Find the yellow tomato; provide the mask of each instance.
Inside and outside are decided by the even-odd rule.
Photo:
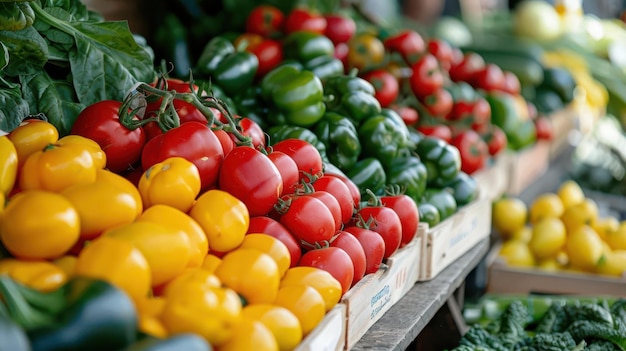
[[[132,195],[136,203],[140,205],[138,207],[136,210],[135,218],[139,216],[143,211],[144,206],[143,205],[140,193],[134,184],[126,178],[118,174],[113,172],[106,169],[98,169],[96,175],[96,182],[105,182],[113,184],[119,188],[126,193]]]
[[[498,255],[503,259],[507,265],[515,267],[531,267],[535,265],[535,259],[533,254],[530,249],[526,243],[520,240],[515,239],[511,239],[504,242],[501,247]]]
[[[268,327],[259,321],[244,319],[242,319],[234,328],[233,336],[225,343],[219,347],[219,351],[278,351],[279,349],[276,339]]]
[[[385,48],[383,43],[374,33],[362,32],[352,37],[348,44],[348,50],[347,61],[350,68],[356,68],[361,71],[377,66],[383,63],[385,56]]]
[[[584,225],[571,232],[568,234],[565,246],[569,258],[569,262],[572,267],[587,271],[593,271],[600,261],[603,255],[603,246],[601,238],[598,235],[590,226]]]
[[[527,243],[529,242],[532,236],[532,228],[528,226],[525,226],[512,232],[509,239],[515,239]]]
[[[9,194],[14,187],[17,175],[18,167],[18,158],[17,151],[14,145],[8,137],[5,135],[0,137],[0,194],[5,196]]]
[[[151,277],[150,268],[148,262],[139,249],[127,242],[109,237],[101,237],[91,242],[83,249],[79,255],[76,263],[75,272],[75,276],[85,276],[105,280],[125,291],[135,301],[146,297],[151,287]]]
[[[63,270],[68,277],[70,277],[74,275],[75,268],[77,260],[77,256],[67,255],[66,255],[61,257],[54,260],[53,263],[54,264],[62,270]]]
[[[140,179],[138,185],[145,206],[149,207],[156,204],[162,204],[171,206],[180,210],[186,213],[192,206],[196,198],[199,194],[201,187],[200,174],[197,167],[193,163],[182,157],[170,157],[161,162],[155,164],[145,170]]]
[[[92,183],[96,181],[97,170],[93,158],[88,150],[82,146],[73,144],[50,144],[42,150],[36,151],[28,156],[19,174],[19,185],[22,190],[38,189],[58,192],[72,185]]]
[[[280,283],[280,287],[296,285],[303,285],[310,286],[317,290],[323,298],[325,305],[325,310],[328,311],[334,307],[339,301],[342,295],[342,288],[340,282],[336,279],[327,271],[315,267],[303,266],[296,266],[287,270]]]
[[[190,215],[198,222],[205,232],[208,238],[210,248],[218,252],[227,252],[239,246],[243,240],[248,228],[250,219],[248,210],[245,204],[235,197],[225,191],[213,189],[207,191],[199,196],[196,202],[190,210]]]
[[[38,190],[27,190],[19,193],[12,197],[6,207],[3,215],[5,220],[0,221],[0,238],[8,251],[16,257],[27,259],[53,259],[62,256],[77,242],[80,232],[80,221],[78,212],[71,202],[59,194],[53,192]]]
[[[202,228],[192,217],[176,208],[166,205],[158,204],[150,207],[143,212],[137,221],[145,221],[158,223],[174,231],[179,231],[188,238],[190,251],[190,258],[187,267],[199,267],[205,258],[209,250],[208,240]]]
[[[56,290],[64,284],[67,280],[68,276],[63,270],[52,263],[47,261],[26,261],[10,258],[0,259],[0,275],[5,274],[9,275],[14,280],[39,291],[48,292]]]
[[[12,141],[16,149],[18,157],[18,168],[20,169],[30,154],[42,150],[49,144],[55,143],[59,137],[58,131],[54,125],[45,121],[34,119],[30,119],[23,122],[16,128],[8,134],[8,138]]]
[[[605,234],[605,240],[610,247],[614,250],[626,250],[626,222],[622,222],[615,231],[607,231]]]
[[[506,197],[497,200],[493,203],[492,216],[492,223],[495,230],[504,238],[508,238],[512,232],[524,227],[525,223],[526,223],[528,210],[526,204],[521,199],[510,197]]]
[[[242,311],[243,317],[250,320],[254,320],[262,322],[272,333],[276,340],[280,351],[287,351],[295,349],[301,341],[303,336],[301,325],[297,317],[290,311],[286,308],[270,304],[252,304],[244,307]]]
[[[603,240],[606,240],[607,236],[611,233],[618,231],[620,227],[620,223],[618,219],[614,217],[608,216],[610,217],[600,218],[591,226],[598,234]],[[626,240],[625,243],[626,245]]]
[[[559,253],[565,244],[566,240],[566,234],[565,227],[560,219],[552,217],[544,217],[537,222],[533,227],[533,231],[531,239],[528,244],[535,257],[538,259],[543,259],[553,257]]]
[[[92,157],[94,164],[97,169],[104,169],[106,165],[106,155],[97,142],[89,138],[78,135],[68,135],[59,139],[55,144],[62,145],[75,145],[75,147],[81,147],[88,151]]]
[[[113,183],[105,181],[98,181],[90,183],[73,185],[61,191],[61,195],[70,201],[79,214],[80,220],[80,235],[81,239],[89,240],[98,236],[107,229],[128,224],[134,221],[137,216],[137,212],[141,207],[141,203],[137,203],[133,195],[127,192]]]
[[[546,193],[538,196],[532,203],[530,207],[529,216],[529,221],[534,224],[538,222],[541,219],[547,217],[560,218],[564,211],[564,206],[560,198],[557,194],[551,193]]]
[[[306,285],[290,285],[281,287],[278,291],[274,304],[285,308],[292,312],[299,320],[302,330],[304,336],[310,333],[321,321],[324,317],[326,312],[324,300],[322,296],[318,291],[311,287]]]
[[[227,288],[215,288],[192,283],[186,285],[185,290],[178,290],[178,293],[167,297],[160,318],[169,334],[190,333],[195,333],[203,337],[214,347],[219,347],[232,338],[236,327],[242,318],[241,313],[242,307],[240,298],[234,290]]]
[[[584,225],[594,226],[599,216],[599,210],[594,200],[587,198],[582,202],[572,206],[566,210],[564,212],[561,218],[565,226],[568,233],[571,232]]]
[[[221,258],[218,257],[212,254],[207,254],[204,259],[201,267],[206,270],[212,273],[214,273],[216,269],[219,265],[221,262]]]
[[[276,297],[280,281],[278,266],[271,256],[256,249],[244,248],[238,248],[226,254],[216,269],[215,273],[222,283],[234,290],[244,298],[249,304],[258,303],[272,303]]]
[[[622,277],[626,272],[626,250],[612,250],[614,251],[605,252],[604,258],[597,268],[597,272],[601,274]]]
[[[561,200],[565,209],[582,202],[585,200],[585,195],[579,184],[572,180],[567,180],[561,184],[558,190],[557,189],[557,194]]]
[[[208,287],[221,287],[221,282],[217,276],[212,273],[200,268],[189,268],[166,284],[163,290],[163,295],[167,297],[177,293],[178,289],[185,289],[188,284],[196,284]]]
[[[104,232],[102,235],[129,242],[138,249],[146,259],[150,267],[152,286],[158,286],[174,278],[183,272],[189,262],[190,252],[191,251],[188,237],[182,232],[177,230],[173,230],[161,224],[147,221],[137,221],[132,223],[110,229]]]
[[[291,261],[291,256],[287,247],[283,242],[276,238],[267,234],[257,233],[250,233],[245,236],[243,241],[239,248],[248,248],[260,250],[272,257],[277,264],[279,272],[279,276],[282,278],[289,267],[290,269]]]

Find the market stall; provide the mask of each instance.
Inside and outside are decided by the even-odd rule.
[[[3,203],[0,224],[0,350],[312,350],[504,350],[523,346],[536,351],[561,345],[564,350],[625,349],[626,233],[626,63],[622,52],[626,29],[622,21],[585,15],[575,2],[522,1],[515,9],[473,7],[458,17],[445,16],[426,27],[401,14],[376,13],[368,2],[316,1],[217,2],[174,1],[154,3],[154,19],[146,20],[142,2],[57,1],[0,1],[0,146],[0,186]],[[584,314],[593,324],[576,319]]]

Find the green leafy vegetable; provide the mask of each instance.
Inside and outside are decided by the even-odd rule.
[[[12,130],[17,127],[22,120],[29,114],[29,107],[27,101],[23,99],[18,85],[9,83],[0,77],[0,130],[7,132]]]
[[[35,16],[29,2],[8,2],[4,1],[0,3],[0,30],[12,31],[16,31],[32,26]]]

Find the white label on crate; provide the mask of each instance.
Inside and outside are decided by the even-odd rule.
[[[391,300],[391,291],[390,287],[387,283],[382,289],[371,298],[370,303],[370,307],[373,307],[370,315],[370,319],[374,319],[380,312]]]
[[[459,233],[450,238],[448,248],[451,248],[464,241],[464,239],[468,236],[477,228],[478,224],[478,219],[474,216],[471,221],[469,226],[464,230],[457,232]]]
[[[307,350],[316,351],[333,351],[337,349],[338,345],[343,344],[343,322],[342,318],[344,317],[342,313],[336,312],[335,310],[333,310],[327,315],[322,329],[318,331],[318,335],[312,339],[308,346]]]

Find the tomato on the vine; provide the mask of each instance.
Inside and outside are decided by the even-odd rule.
[[[287,14],[284,24],[284,33],[289,34],[298,31],[308,31],[316,33],[323,34],[327,26],[327,21],[320,13],[315,10],[302,7],[296,7]]]
[[[218,183],[218,187],[236,197],[246,205],[251,216],[265,215],[269,213],[278,199],[282,191],[283,183],[280,173],[272,161],[264,154],[259,150],[246,146],[237,146],[224,158],[219,174]]]
[[[355,223],[359,223],[361,222],[368,225],[370,229],[378,233],[382,237],[385,242],[385,251],[384,258],[388,258],[396,252],[400,246],[402,238],[402,225],[400,217],[398,215],[393,209],[385,207],[381,204],[378,204],[373,206],[365,206],[356,211],[355,218],[356,218]]]
[[[483,58],[478,54],[473,52],[465,53],[461,59],[452,63],[449,71],[449,75],[451,80],[457,82],[461,81],[466,82],[471,82],[475,73],[485,67],[485,62]]]
[[[330,211],[333,217],[334,221],[335,231],[340,231],[342,224],[342,210],[338,200],[330,193],[326,191],[320,191],[314,191],[308,194],[310,196],[318,199],[326,205]]]
[[[126,171],[139,161],[146,141],[146,136],[144,131],[140,126],[134,129],[130,129],[123,125],[120,119],[120,110],[122,103],[118,101],[110,100],[103,100],[88,106],[80,112],[72,127],[70,134],[79,135],[88,138],[97,142],[105,153],[107,161],[106,165],[108,169],[114,172],[119,173]],[[138,122],[140,118],[133,116],[131,121]]]
[[[329,272],[333,277],[339,281],[342,287],[342,295],[346,293],[352,285],[352,283],[354,276],[354,266],[350,257],[342,248],[330,246],[311,250],[303,254],[299,262],[299,266],[306,266],[315,267]]]
[[[265,140],[265,134],[262,128],[258,123],[251,119],[246,117],[244,117],[239,120],[239,125],[241,129],[241,134],[248,137],[252,138],[252,144],[255,148],[260,149],[266,148],[265,147],[266,138]],[[234,135],[231,137],[235,138]]]
[[[339,231],[332,242],[330,247],[337,247],[343,249],[350,257],[352,261],[354,269],[354,274],[351,286],[353,286],[364,276],[366,268],[366,254],[360,242],[352,233],[344,231]]]
[[[469,129],[463,131],[451,139],[450,144],[454,146],[459,150],[461,158],[461,170],[466,173],[471,175],[478,170],[482,169],[485,165],[489,154],[488,146],[478,133],[473,130]]]
[[[409,79],[410,87],[415,96],[419,99],[422,99],[434,93],[443,87],[444,83],[444,76],[437,60],[432,54],[427,53],[411,66],[412,73]]]
[[[366,72],[362,77],[362,78],[370,82],[375,90],[374,96],[383,108],[390,106],[398,97],[400,90],[400,84],[393,74],[385,69],[381,68]]]
[[[443,88],[439,88],[433,93],[422,98],[421,101],[422,105],[429,114],[434,117],[441,118],[445,118],[452,110],[454,105],[452,94],[447,90]]]
[[[394,35],[387,38],[383,42],[386,49],[390,52],[397,52],[407,64],[412,65],[426,50],[426,45],[422,36],[414,30],[407,29],[399,32]]]
[[[273,37],[281,34],[285,18],[284,13],[278,8],[274,6],[266,4],[256,6],[252,11],[251,11],[246,20],[246,32],[258,34],[264,37]]]
[[[448,71],[450,68],[454,59],[455,54],[452,47],[449,43],[441,39],[433,38],[427,41],[427,51],[431,54],[436,57],[439,62],[442,69]]]
[[[502,91],[505,83],[505,78],[503,70],[498,66],[492,63],[487,63],[483,68],[476,71],[473,77],[472,81],[472,85],[477,88],[484,90],[488,92],[497,91]]]
[[[504,82],[502,88],[503,91],[508,93],[512,95],[516,95],[520,94],[521,90],[521,84],[518,77],[513,73],[510,71],[504,71]]]
[[[506,135],[500,127],[493,125],[491,125],[490,131],[485,137],[485,141],[487,142],[489,154],[492,156],[496,155],[506,148],[507,144],[507,139]]]
[[[296,266],[302,254],[302,251],[299,243],[289,231],[289,230],[276,220],[266,216],[256,216],[250,218],[247,234],[252,233],[263,233],[274,237],[282,242],[288,248],[291,258],[290,267]]]
[[[392,195],[386,195],[379,197],[383,205],[394,210],[401,220],[402,236],[400,247],[403,247],[413,240],[413,239],[417,233],[417,229],[419,224],[419,211],[415,201],[410,196],[403,194],[396,194]]]
[[[357,226],[348,226],[343,229],[343,231],[351,233],[360,243],[365,253],[366,259],[366,265],[365,274],[375,273],[380,267],[384,258],[385,248],[385,243],[383,238],[375,231]]]
[[[291,157],[296,163],[298,167],[300,180],[308,179],[306,174],[313,175],[317,175],[322,174],[323,168],[323,161],[321,155],[315,146],[304,140],[293,138],[289,138],[280,141],[270,147],[275,151],[280,151]]]
[[[213,131],[214,133],[217,137],[221,144],[224,156],[228,155],[228,153],[236,146],[235,142],[232,137],[229,133],[222,129],[218,129]]]
[[[306,195],[294,195],[289,197],[277,206],[279,215],[278,221],[288,229],[300,244],[303,249],[309,249],[326,245],[334,235],[335,231],[335,219],[331,211],[324,202],[314,197]]]
[[[324,16],[327,23],[326,28],[323,34],[327,37],[336,45],[340,43],[346,43],[355,35],[356,31],[356,24],[354,20],[350,17],[341,14],[333,13]]]
[[[279,65],[283,60],[283,49],[282,45],[279,41],[271,39],[266,39],[260,36],[259,35],[259,40],[255,40],[249,43],[246,47],[246,51],[250,52],[256,56],[258,60],[258,67],[255,75],[258,78],[265,76],[270,71]],[[246,36],[251,34],[242,34]]]
[[[341,208],[341,222],[346,223],[351,219],[354,209],[354,201],[350,189],[346,183],[339,178],[328,174],[325,174],[314,181],[312,185],[316,191],[324,191],[332,194],[337,200]]]
[[[280,173],[283,184],[281,195],[288,195],[293,194],[296,190],[299,183],[299,171],[297,165],[293,159],[289,156],[281,151],[274,150],[268,153],[268,158],[272,161]]]
[[[542,140],[549,141],[553,139],[554,135],[553,127],[551,122],[548,117],[540,116],[536,118],[535,117],[534,122],[536,130],[536,135],[538,140]]]
[[[412,126],[416,125],[419,121],[419,112],[415,108],[408,106],[392,106],[391,108],[398,113],[404,122],[408,126]]]
[[[419,125],[417,128],[418,131],[427,136],[436,137],[445,141],[449,143],[452,137],[452,132],[449,126],[443,124],[439,124],[429,125],[423,124],[425,125]]]

